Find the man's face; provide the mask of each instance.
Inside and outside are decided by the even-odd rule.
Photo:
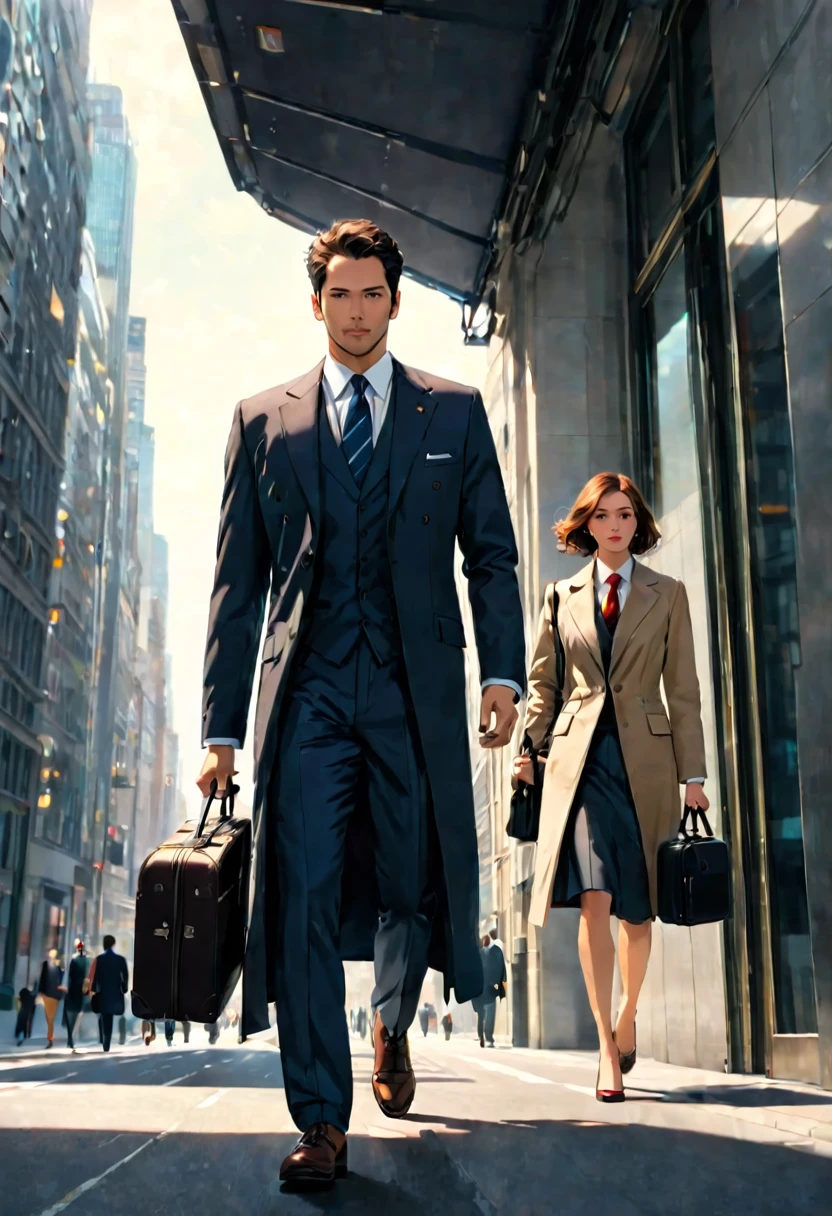
[[[382,263],[378,258],[353,259],[338,255],[329,263],[320,301],[313,294],[312,305],[316,318],[323,321],[331,338],[341,349],[358,358],[368,355],[385,339],[390,320],[398,316],[400,291],[393,303]]]

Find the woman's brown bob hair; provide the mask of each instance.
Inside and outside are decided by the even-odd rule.
[[[553,529],[558,539],[559,547],[567,552],[589,555],[595,551],[597,544],[588,529],[588,523],[597,509],[602,498],[611,493],[622,492],[629,498],[635,514],[637,526],[630,548],[632,554],[639,555],[648,551],[659,542],[661,535],[653,515],[637,486],[624,474],[605,472],[596,475],[585,485],[578,495],[566,519],[558,522]]]
[[[320,300],[329,263],[334,257],[339,255],[357,260],[374,256],[381,261],[393,301],[395,301],[403,266],[403,257],[395,240],[371,221],[364,219],[346,219],[337,221],[327,232],[318,232],[307,254],[306,264],[313,290]]]

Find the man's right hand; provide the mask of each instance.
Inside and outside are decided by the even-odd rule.
[[[235,767],[235,748],[228,745],[210,745],[201,771],[196,783],[204,798],[210,794],[212,781],[216,780],[218,791],[224,791],[238,771]]]

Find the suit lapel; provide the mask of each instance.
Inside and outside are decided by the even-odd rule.
[[[390,489],[388,511],[389,518],[393,514],[406,484],[412,466],[437,406],[431,389],[419,381],[416,374],[394,360],[394,374],[396,378],[393,388],[395,395],[395,409],[390,461]]]
[[[319,454],[317,419],[324,360],[287,390],[287,401],[279,407],[288,453],[301,489],[307,501],[309,511],[315,530],[319,527],[320,513]]]
[[[633,569],[631,588],[615,631],[610,669],[610,676],[614,670],[635,630],[660,597],[654,588],[658,580],[654,573],[648,568],[636,562]]]
[[[571,580],[570,587],[571,593],[567,601],[567,606],[577,627],[599,668],[604,675],[604,666],[595,618],[594,560]]]

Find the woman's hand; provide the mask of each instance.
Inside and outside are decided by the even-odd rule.
[[[534,780],[533,761],[531,756],[527,754],[523,754],[515,757],[512,763],[512,772],[514,777],[528,784],[534,784]]]
[[[710,805],[709,800],[704,792],[703,786],[699,783],[687,783],[684,798],[684,805],[707,811]]]

